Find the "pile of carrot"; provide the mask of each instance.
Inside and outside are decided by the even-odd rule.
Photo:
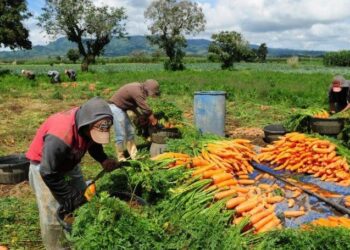
[[[266,147],[261,149],[261,153],[257,157],[258,160],[262,162],[270,162],[270,164],[275,165],[275,170],[280,170],[284,169],[300,173],[304,173],[311,174],[315,177],[317,177],[324,181],[335,182],[340,185],[345,186],[350,186],[350,179],[349,166],[345,157],[338,156],[336,152],[336,146],[329,141],[316,138],[308,137],[300,133],[294,132],[286,135]]]
[[[325,110],[321,110],[323,111],[318,112],[313,115],[314,118],[329,118],[330,116],[330,114]]]
[[[238,175],[246,175],[253,172],[254,170],[249,161],[255,159],[256,155],[253,149],[253,146],[249,140],[241,139],[233,139],[235,140],[214,141],[216,142],[209,143],[204,147],[199,156],[193,158],[192,167],[196,168],[202,166],[203,162],[216,165],[217,167]]]
[[[319,226],[332,227],[336,227],[340,226],[343,227],[350,228],[350,219],[345,217],[340,217],[330,216],[327,218],[322,218],[315,220],[310,223],[312,225]]]
[[[229,198],[226,203],[226,209],[232,209],[235,211],[232,222],[234,224],[238,224],[245,219],[248,223],[246,229],[253,229],[255,233],[259,233],[264,232],[282,227],[280,220],[276,216],[275,211],[274,213],[275,204],[283,201],[285,197],[279,196],[273,196],[271,191],[274,188],[267,184],[259,184],[269,186],[266,190],[262,187],[247,187],[243,189],[238,187],[238,188],[233,187],[226,191],[222,191],[216,194],[215,197],[217,199],[225,198]]]

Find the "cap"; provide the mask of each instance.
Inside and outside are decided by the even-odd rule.
[[[345,82],[346,81],[344,77],[340,75],[338,75],[334,77],[332,83],[332,91],[335,92],[340,92],[344,86]]]
[[[150,79],[147,80],[143,83],[144,87],[144,88],[147,92],[148,96],[154,97],[152,96],[158,96],[160,95],[159,84],[156,80]]]
[[[90,130],[90,134],[93,141],[100,144],[105,144],[109,143],[110,138],[110,134],[109,131],[112,124],[112,120],[109,118],[104,118],[98,121],[93,124]]]

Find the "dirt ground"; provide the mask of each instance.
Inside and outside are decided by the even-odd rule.
[[[0,198],[10,197],[23,198],[27,198],[32,196],[33,194],[29,185],[29,182],[27,181],[23,181],[23,182],[16,184],[9,184],[3,185],[5,184],[0,184]]]

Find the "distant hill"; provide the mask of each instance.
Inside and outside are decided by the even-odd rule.
[[[33,46],[32,50],[8,51],[0,51],[0,59],[7,59],[9,60],[20,59],[46,58],[49,56],[53,57],[56,56],[65,56],[68,50],[72,48],[76,48],[76,45],[65,38],[60,38],[55,41],[49,43],[43,46]],[[111,57],[128,55],[136,51],[142,51],[149,53],[156,50],[156,47],[152,47],[147,40],[145,36],[130,36],[129,38],[119,39],[113,38],[111,42],[106,46],[104,56]],[[300,56],[309,56],[316,57],[321,56],[326,52],[322,51],[316,51],[298,50],[275,48],[268,48],[268,55],[272,57],[281,57],[297,55]],[[206,55],[207,53],[210,40],[202,39],[189,39],[186,51],[187,54],[196,55]],[[259,45],[251,45],[252,48],[257,48]]]

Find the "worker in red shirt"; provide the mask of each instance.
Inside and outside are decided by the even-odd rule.
[[[328,93],[330,112],[332,114],[348,110],[350,107],[350,97],[349,82],[342,76],[339,75],[334,77]]]
[[[147,102],[147,97],[158,97],[160,93],[158,81],[150,79],[142,83],[136,82],[127,84],[118,89],[114,95],[109,100],[111,109],[113,114],[115,132],[116,136],[115,141],[117,155],[120,162],[126,160],[124,153],[124,146],[125,144],[131,159],[134,159],[137,153],[137,150],[134,138],[135,131],[128,115],[126,111],[131,111],[137,115],[140,120],[144,120],[140,123],[149,124],[155,127],[158,122]]]
[[[42,239],[46,249],[58,249],[62,248],[61,244],[59,240],[62,233],[62,229],[56,218],[56,212],[60,205],[68,214],[87,201],[84,194],[86,187],[79,164],[86,151],[97,161],[99,162],[106,171],[111,171],[118,166],[116,161],[108,158],[103,149],[102,144],[109,143],[109,131],[113,121],[112,113],[107,102],[97,97],[91,99],[80,107],[51,115],[39,128],[25,156],[30,160],[29,179],[30,184],[35,194],[39,210]]]

